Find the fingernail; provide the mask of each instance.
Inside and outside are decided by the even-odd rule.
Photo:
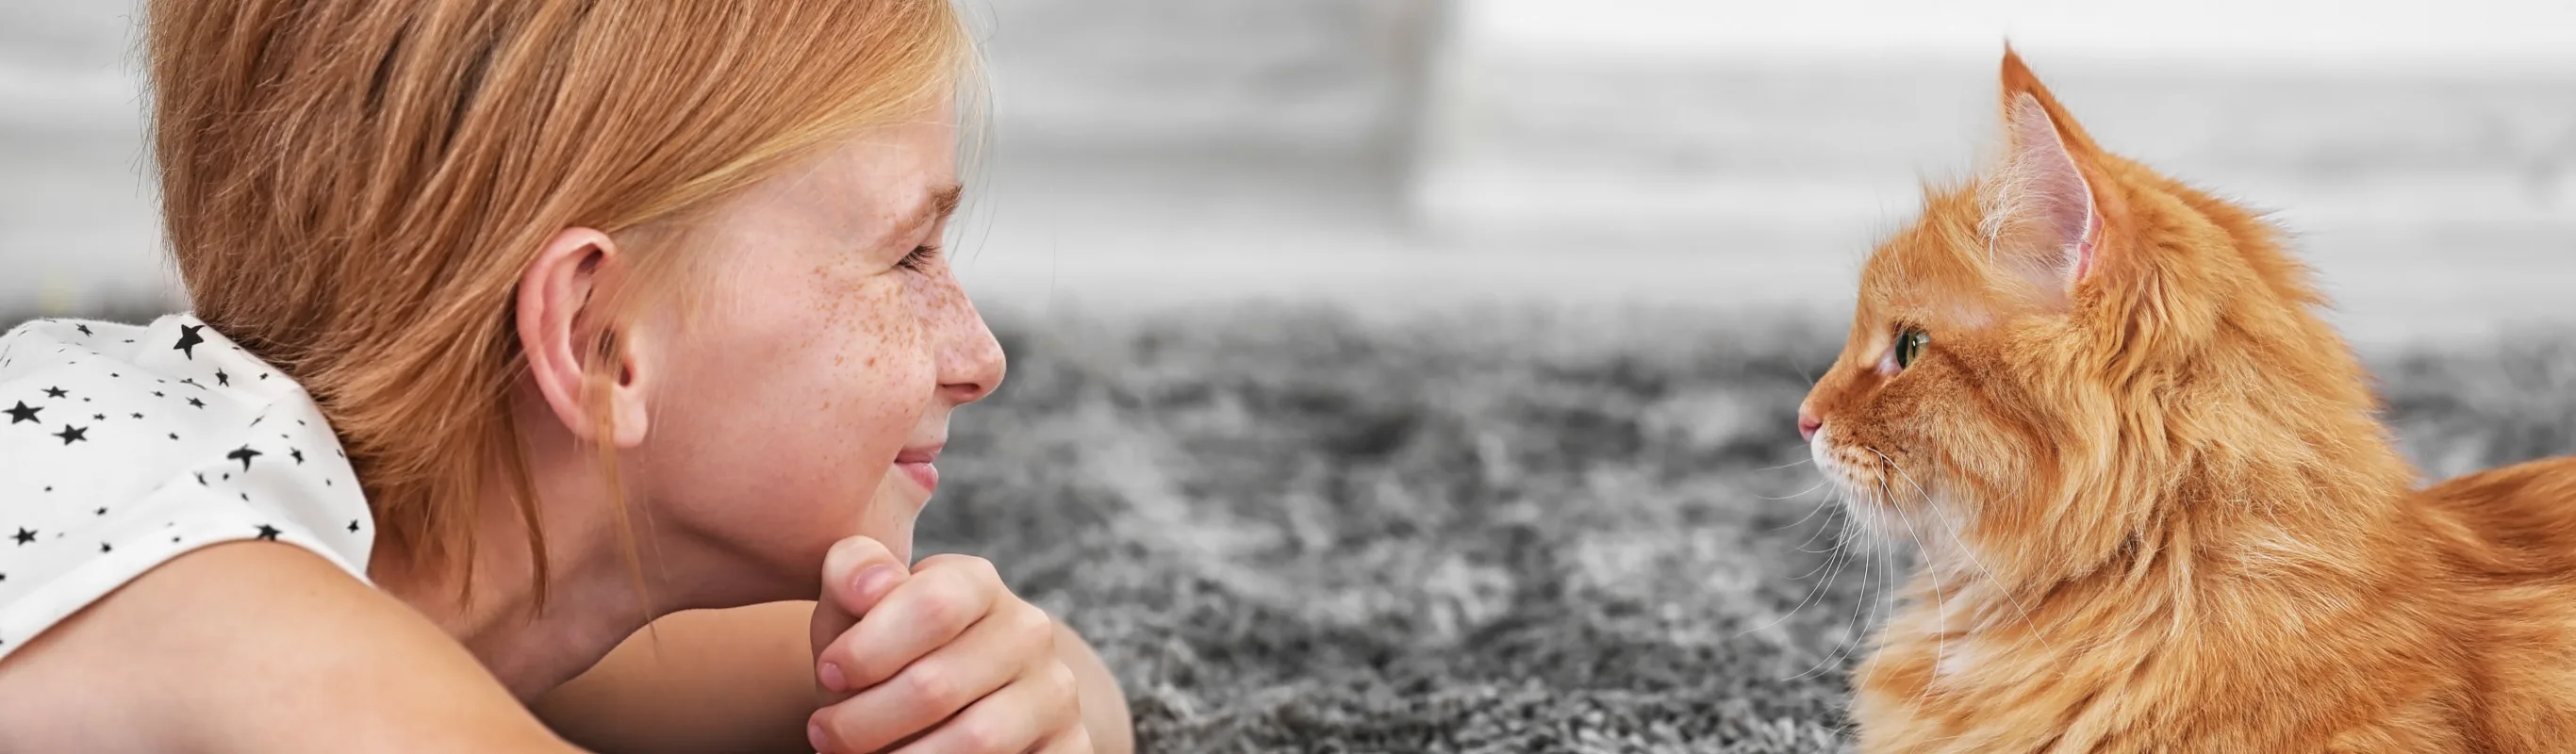
[[[809,722],[807,730],[809,742],[814,748],[816,752],[821,753],[832,751],[825,738],[823,729],[816,723]]]
[[[854,583],[857,596],[863,600],[880,599],[885,591],[891,589],[893,585],[904,574],[901,570],[889,565],[878,565],[863,570],[856,578]]]
[[[844,692],[848,690],[846,676],[837,664],[832,662],[823,662],[818,671],[818,677],[822,684],[828,689],[835,692]]]

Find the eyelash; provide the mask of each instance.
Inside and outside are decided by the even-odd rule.
[[[918,246],[897,263],[899,267],[915,271],[922,271],[927,264],[938,257],[942,247],[932,245]]]

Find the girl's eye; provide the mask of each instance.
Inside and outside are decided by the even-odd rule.
[[[923,270],[941,251],[940,247],[931,245],[918,246],[898,262],[898,266],[918,272]]]
[[[1917,328],[1907,327],[1899,330],[1894,346],[1894,354],[1895,362],[1899,370],[1906,368],[1921,356],[1923,349],[1927,347],[1930,339],[1928,334]]]

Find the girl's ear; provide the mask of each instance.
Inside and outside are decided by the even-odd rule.
[[[647,431],[644,359],[639,355],[647,346],[640,334],[620,331],[605,309],[605,282],[626,264],[615,241],[605,233],[587,228],[568,228],[552,236],[525,269],[518,284],[515,312],[517,330],[531,378],[554,415],[572,435],[586,442],[630,448],[642,443]]]
[[[2099,174],[2099,150],[2009,47],[2002,62],[2003,113],[2006,148],[2002,164],[1981,184],[1982,231],[1994,262],[2027,284],[2037,300],[2063,309],[2075,287],[2097,270],[2107,223],[2090,176]]]

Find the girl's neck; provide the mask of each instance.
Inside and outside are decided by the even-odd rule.
[[[369,574],[382,590],[408,603],[465,647],[518,698],[529,701],[582,673],[658,614],[621,555],[609,525],[586,526],[551,514],[545,522],[546,547],[551,557],[541,603],[525,527],[505,502],[486,501],[478,521],[471,573],[456,568],[429,572],[412,569],[398,544],[380,540]],[[547,513],[560,513],[564,507],[553,506]]]

